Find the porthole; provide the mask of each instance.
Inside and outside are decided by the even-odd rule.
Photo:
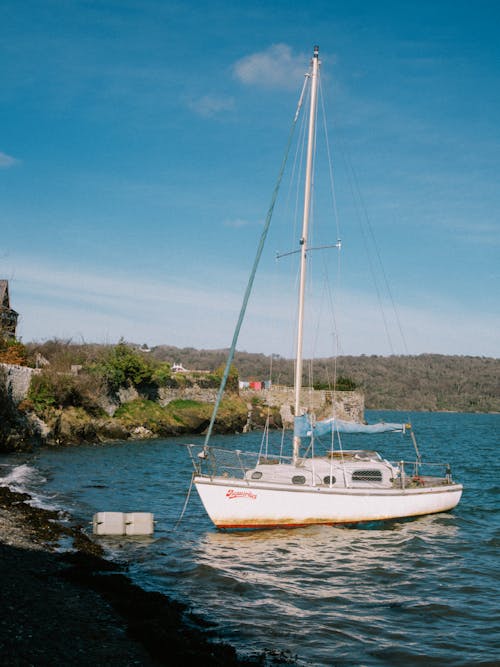
[[[297,475],[292,477],[292,483],[295,484],[305,484],[306,480],[304,476],[300,475]]]
[[[258,471],[254,471],[251,475],[251,478],[255,480],[262,478],[262,472]]]
[[[326,485],[334,485],[336,481],[336,478],[333,476],[325,476],[323,479],[323,483]]]

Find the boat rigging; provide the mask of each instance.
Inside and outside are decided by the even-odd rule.
[[[449,511],[460,502],[463,486],[453,480],[449,463],[423,462],[411,425],[404,423],[365,424],[339,419],[333,414],[321,420],[304,405],[302,379],[307,265],[308,253],[312,250],[329,247],[340,248],[340,242],[324,246],[308,246],[314,154],[316,146],[315,125],[320,64],[319,48],[315,45],[309,74],[304,83],[310,87],[307,152],[303,199],[302,229],[298,249],[280,255],[300,254],[300,268],[294,385],[294,426],[290,457],[265,451],[255,452],[229,451],[209,444],[217,412],[229,372],[256,271],[266,239],[298,112],[295,116],[284,159],[273,195],[235,331],[218,395],[204,444],[187,446],[194,468],[192,481],[211,520],[218,529],[248,529],[326,524],[352,524],[410,517]],[[340,434],[358,434],[366,437],[388,432],[410,434],[416,453],[415,461],[389,461],[372,448],[345,449]],[[330,438],[329,449],[322,453],[317,452],[323,435]],[[299,98],[298,111],[302,106],[304,87]]]

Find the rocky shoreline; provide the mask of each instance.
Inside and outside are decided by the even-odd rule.
[[[71,525],[71,518],[58,512],[30,506],[30,495],[14,491],[5,486],[0,488],[0,572],[1,578],[0,651],[2,665],[6,667],[71,665],[79,667],[132,666],[184,665],[196,660],[209,667],[225,665],[239,667],[277,663],[260,655],[246,659],[239,658],[234,648],[217,640],[215,629],[206,622],[190,613],[189,608],[161,593],[144,591],[126,576],[126,565],[112,562],[104,558],[102,548],[85,534],[81,526]]]

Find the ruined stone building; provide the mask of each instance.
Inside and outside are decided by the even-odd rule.
[[[10,307],[10,303],[8,287],[8,280],[0,279],[0,338],[7,338],[11,339],[16,337],[16,329],[18,317],[18,313]]]

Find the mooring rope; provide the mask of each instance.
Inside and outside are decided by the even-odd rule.
[[[173,529],[174,532],[178,527],[182,520],[186,510],[188,504],[192,489],[193,485],[193,477],[192,475],[191,480],[191,481],[181,513]]]

